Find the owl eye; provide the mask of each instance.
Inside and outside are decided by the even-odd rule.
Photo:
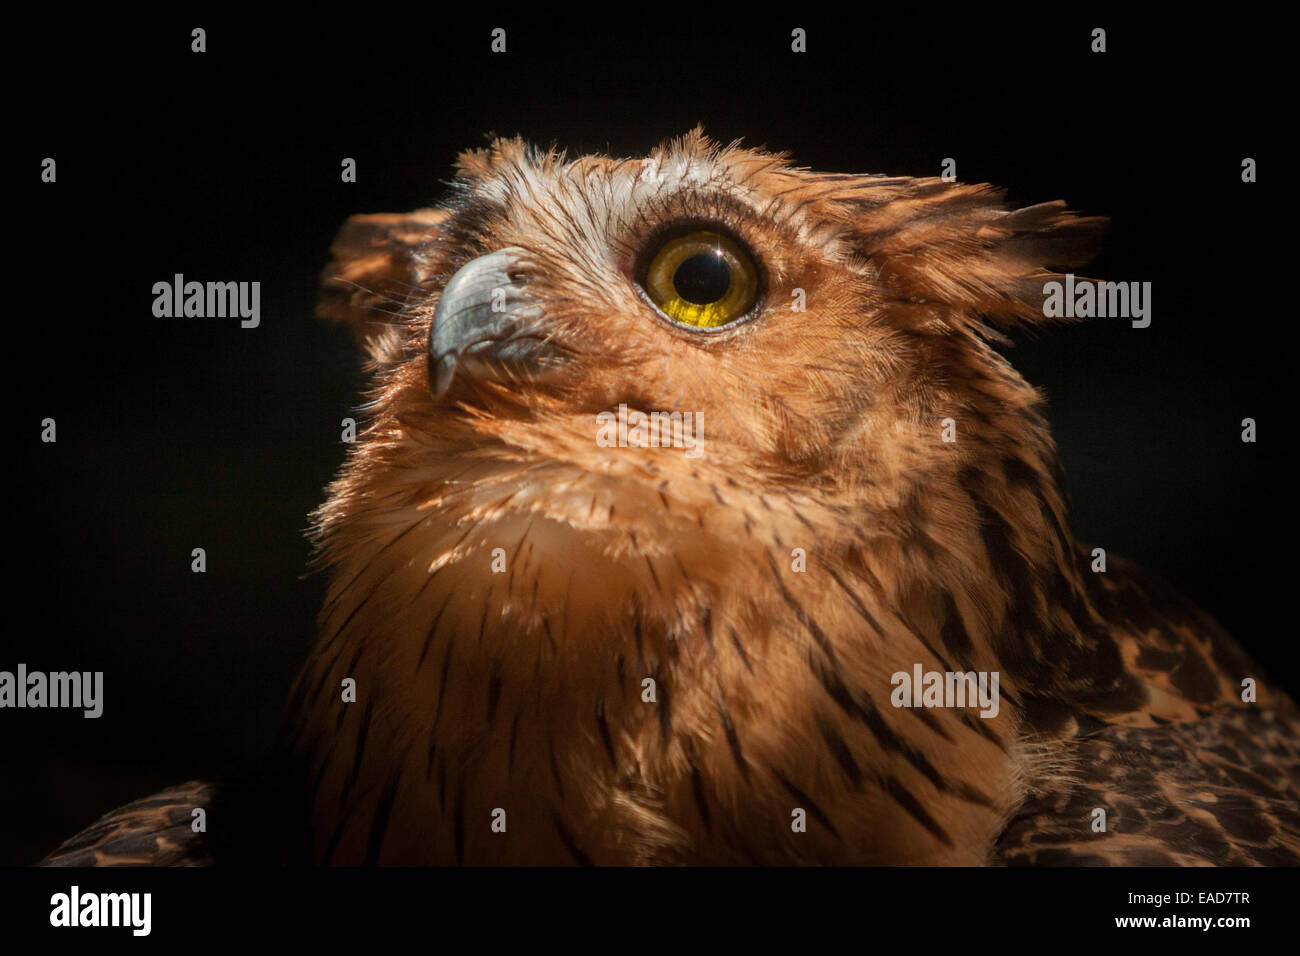
[[[743,316],[753,307],[758,291],[758,270],[751,256],[738,244],[727,236],[715,231],[699,230],[667,239],[651,257],[643,285],[654,304],[668,317],[681,325],[698,328],[714,328],[726,325]]]

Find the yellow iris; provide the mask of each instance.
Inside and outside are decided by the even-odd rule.
[[[758,274],[752,259],[735,241],[720,233],[701,230],[669,239],[651,259],[646,278],[646,290],[658,308],[674,321],[690,327],[711,328],[725,325],[747,313],[757,298]]]

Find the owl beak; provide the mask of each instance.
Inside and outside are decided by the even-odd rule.
[[[543,330],[544,313],[540,305],[529,293],[519,268],[523,250],[509,247],[469,261],[452,276],[442,293],[432,321],[429,346],[429,378],[434,397],[441,397],[459,375],[481,380],[500,381],[522,378],[537,379],[556,364],[558,352]]]

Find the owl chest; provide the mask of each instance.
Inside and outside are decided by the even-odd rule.
[[[716,670],[661,669],[644,678],[631,667],[605,684],[542,687],[487,669],[452,667],[436,696],[413,684],[384,694],[391,706],[371,709],[367,726],[350,720],[339,737],[339,753],[316,796],[317,859],[337,863],[468,865],[890,863],[898,860],[981,863],[1007,805],[1010,770],[968,741],[965,766],[945,766],[942,753],[924,758],[882,753],[872,729],[824,704],[825,691],[788,675],[783,686],[748,678],[742,685],[727,684]]]

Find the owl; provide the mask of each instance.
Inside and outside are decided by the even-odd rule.
[[[354,331],[370,375],[362,426],[313,526],[328,587],[317,641],[288,702],[284,750],[301,811],[279,834],[284,859],[316,864],[917,864],[1295,864],[1300,861],[1300,723],[1294,705],[1210,616],[1130,563],[1085,549],[1074,539],[1041,397],[997,351],[1009,336],[1045,325],[1044,288],[1094,255],[1105,223],[1054,202],[1011,209],[998,189],[931,178],[813,173],[764,150],[714,144],[698,129],[637,159],[565,155],[505,139],[463,154],[446,204],[403,215],[356,215],[341,230],[323,279],[319,314]],[[124,809],[58,850],[47,863],[211,862],[241,838],[233,822],[199,839],[188,831],[193,806],[220,806],[220,791],[197,782]]]

